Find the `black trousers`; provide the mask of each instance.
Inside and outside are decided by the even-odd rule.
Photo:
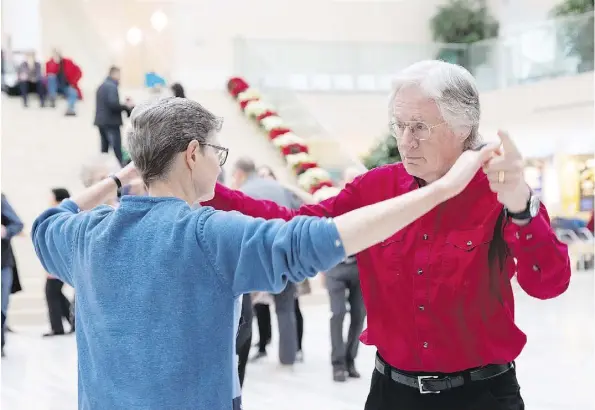
[[[272,336],[271,317],[270,306],[267,304],[261,304],[259,303],[254,305],[254,312],[256,316],[259,334],[258,351],[265,354],[267,344],[270,343]]]
[[[47,278],[46,282],[45,291],[50,324],[53,333],[64,333],[63,322],[63,318],[70,322],[70,311],[71,305],[70,301],[66,298],[62,292],[63,284],[59,279],[51,278]]]
[[[254,310],[257,320],[259,332],[259,338],[258,347],[260,352],[266,352],[266,347],[272,338],[271,317],[270,307],[266,304],[254,304]],[[297,335],[298,351],[302,351],[303,329],[304,323],[302,314],[299,303],[299,298],[295,298],[295,309],[297,329]]]
[[[299,303],[299,298],[295,297],[295,312],[296,318],[297,332],[297,336],[298,352],[302,352],[303,327],[303,318]]]
[[[35,92],[39,97],[41,106],[45,106],[45,89],[43,83],[40,81],[33,82],[29,81],[19,81],[19,87],[23,101],[24,105],[27,106],[28,104],[28,94],[31,92]]]
[[[525,406],[521,394],[514,367],[507,372],[491,379],[474,382],[469,382],[462,386],[435,394],[421,394],[417,389],[397,383],[388,377],[374,370],[369,393],[364,410],[524,410]]]
[[[240,381],[240,385],[243,386],[245,374],[246,367],[250,350],[251,349],[252,337],[251,332],[249,338],[244,341],[244,343],[236,348],[238,355],[238,372]]]
[[[121,165],[123,166],[123,161],[121,139],[121,131],[119,126],[98,126],[101,140],[101,153],[109,153],[109,147],[111,146],[116,157]]]

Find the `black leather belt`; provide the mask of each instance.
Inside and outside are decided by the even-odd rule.
[[[458,387],[462,386],[466,383],[490,379],[505,373],[514,367],[514,363],[500,364],[494,364],[472,370],[452,374],[432,375],[421,375],[417,376],[404,373],[386,363],[382,358],[376,355],[375,367],[378,372],[396,382],[419,390],[420,394],[436,393]]]

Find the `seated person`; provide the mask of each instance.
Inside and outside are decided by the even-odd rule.
[[[40,64],[36,59],[34,50],[27,53],[26,58],[19,66],[17,71],[19,87],[23,101],[24,106],[28,108],[28,95],[31,90],[35,90],[39,97],[41,107],[45,107],[45,92]]]
[[[82,76],[82,72],[79,66],[74,63],[71,59],[63,57],[57,49],[54,48],[52,57],[46,62],[46,68],[48,91],[51,106],[55,108],[55,101],[58,94],[64,95],[67,100],[67,107],[66,116],[72,116],[76,115],[75,108],[76,101],[82,98],[82,94],[78,86],[78,83]]]

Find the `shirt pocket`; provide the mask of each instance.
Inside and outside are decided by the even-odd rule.
[[[452,231],[448,233],[441,259],[443,268],[453,276],[458,276],[463,283],[458,283],[467,286],[470,275],[479,275],[482,269],[487,269],[488,263],[488,249],[493,236],[493,231],[483,227],[473,228],[474,229],[458,230]]]

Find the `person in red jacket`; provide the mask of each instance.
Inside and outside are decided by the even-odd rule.
[[[504,150],[493,157],[461,193],[438,206],[379,244],[356,254],[364,303],[368,314],[367,327],[361,337],[362,343],[377,347],[375,366],[365,410],[479,409],[521,410],[525,408],[516,375],[515,361],[527,343],[527,337],[516,323],[514,297],[511,281],[514,276],[523,291],[538,299],[551,299],[563,293],[569,286],[571,272],[567,246],[559,241],[551,227],[547,211],[524,180],[521,154],[506,132],[499,132]],[[253,217],[291,219],[300,215],[333,217],[395,197],[414,193],[427,184],[433,184],[449,170],[464,151],[477,149],[483,145],[479,134],[480,101],[475,80],[463,67],[436,60],[416,63],[400,72],[395,79],[389,110],[389,124],[404,162],[376,168],[358,177],[334,197],[313,205],[304,205],[297,210],[287,209],[269,201],[254,199],[218,184],[212,201],[202,203],[220,210],[236,210]],[[556,377],[556,371],[544,361],[544,370]]]
[[[591,214],[591,216],[587,225],[587,227],[593,234],[594,230],[594,223],[595,211],[592,211]]]
[[[58,49],[54,49],[52,57],[47,61],[46,66],[47,82],[48,94],[51,106],[55,108],[55,101],[58,93],[63,94],[67,100],[67,107],[66,116],[72,116],[76,115],[75,108],[76,101],[82,98],[82,94],[80,89],[78,83],[82,76],[82,72],[79,66],[74,63],[71,59],[63,57]]]

